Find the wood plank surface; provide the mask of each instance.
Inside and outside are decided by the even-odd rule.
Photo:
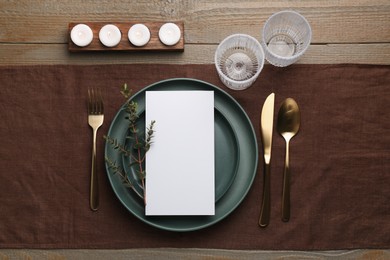
[[[209,64],[213,63],[214,53],[216,49],[217,45],[198,45],[194,44],[186,45],[184,52],[166,53],[147,52],[117,53],[68,53],[66,44],[0,44],[0,65],[30,65],[43,64],[47,65],[54,64],[128,64],[153,63],[176,64]],[[383,44],[338,44],[312,45],[301,59],[296,63],[307,64],[357,63],[364,64],[390,64],[390,44]]]
[[[68,54],[66,49],[58,46],[68,44],[68,22],[89,21],[120,21],[124,22],[132,20],[155,21],[170,21],[179,20],[184,22],[185,28],[184,38],[186,51],[183,56],[159,54],[155,60],[148,54],[135,54],[135,62],[194,63],[212,63],[213,51],[221,40],[232,33],[246,33],[260,40],[263,23],[272,13],[286,9],[293,9],[304,15],[310,22],[313,32],[311,52],[307,53],[300,63],[351,63],[390,64],[389,52],[390,36],[390,1],[386,0],[345,0],[317,1],[313,0],[269,1],[223,1],[219,0],[203,1],[190,0],[186,1],[153,1],[147,0],[127,2],[118,0],[88,1],[78,0],[58,1],[0,0],[0,7],[0,65],[15,64],[67,64],[98,62],[114,63],[118,60],[115,54],[110,54],[103,57],[75,57]],[[130,56],[126,55],[117,62],[127,61]],[[49,53],[55,56],[47,57]]]
[[[188,249],[159,248],[155,249],[139,249],[117,250],[0,250],[0,260],[17,259],[40,260],[44,259],[53,260],[82,260],[86,259],[101,260],[111,259],[120,260],[130,260],[134,259],[139,260],[172,260],[211,259],[232,260],[285,259],[292,259],[296,260],[300,259],[311,260],[333,259],[364,260],[385,260],[390,259],[390,251],[384,250],[345,250],[308,252],[300,251],[263,251],[225,250],[195,249]]]
[[[71,21],[112,21],[143,20],[155,21],[184,20],[187,33],[184,38],[186,43],[218,43],[229,34],[239,32],[259,36],[266,19],[275,12],[285,9],[293,9],[304,15],[311,24],[313,31],[313,43],[317,43],[390,42],[390,2],[385,0],[359,1],[300,1],[296,0],[290,1],[176,1],[138,1],[131,3],[124,1],[78,1],[74,0],[64,1],[38,1],[20,0],[18,1],[2,1],[0,8],[0,23],[3,27],[0,37],[0,42],[66,43],[67,24]]]

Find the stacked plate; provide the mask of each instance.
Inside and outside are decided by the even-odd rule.
[[[139,119],[139,131],[145,131],[145,91],[169,91],[210,90],[214,91],[215,117],[215,193],[215,216],[145,216],[144,201],[131,189],[125,186],[119,176],[106,164],[107,174],[113,189],[121,203],[133,214],[144,222],[158,228],[173,231],[190,231],[204,228],[214,224],[228,216],[242,201],[251,187],[256,173],[258,161],[258,150],[256,136],[252,125],[247,115],[241,106],[228,94],[215,86],[202,81],[191,79],[169,79],[150,85],[131,97],[131,99],[138,103]],[[127,114],[123,105],[113,120],[107,135],[123,143],[131,142],[125,138],[128,134],[128,125]],[[128,158],[123,156],[109,144],[105,146],[105,156],[118,163],[126,172],[129,177],[136,181],[136,174],[128,164]],[[134,186],[142,193],[140,184]]]

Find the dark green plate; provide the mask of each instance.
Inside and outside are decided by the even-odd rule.
[[[113,174],[112,170],[106,165],[107,174],[113,189],[121,203],[133,214],[144,222],[161,229],[173,231],[190,231],[200,229],[214,224],[226,217],[241,203],[251,186],[257,169],[258,157],[258,148],[254,130],[248,117],[242,108],[230,95],[218,88],[208,83],[192,79],[169,79],[150,85],[131,97],[137,102],[140,113],[140,131],[144,130],[145,91],[158,91],[214,90],[215,116],[215,153],[216,179],[215,194],[216,200],[214,216],[145,216],[144,202],[135,192],[123,185],[119,176]],[[108,134],[111,137],[124,142],[128,129],[128,122],[125,118],[127,114],[122,106],[112,122]],[[107,144],[105,148],[105,156],[114,161],[122,163],[123,168],[132,176],[136,176],[127,165],[126,160],[112,146]]]

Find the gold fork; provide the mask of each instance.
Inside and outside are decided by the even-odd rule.
[[[88,88],[88,123],[93,130],[93,136],[92,159],[91,173],[90,192],[90,208],[95,211],[97,210],[99,205],[98,186],[97,168],[96,153],[96,141],[97,131],[99,127],[103,124],[104,118],[104,114],[103,116],[104,111],[102,95],[100,90],[95,88]]]

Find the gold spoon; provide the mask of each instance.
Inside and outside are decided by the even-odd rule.
[[[286,222],[290,220],[290,177],[289,154],[289,143],[292,138],[296,135],[299,129],[300,125],[300,111],[298,106],[294,99],[288,97],[282,104],[278,113],[277,126],[277,130],[280,135],[285,139],[286,143],[285,168],[284,169],[283,191],[282,198],[282,220]]]

